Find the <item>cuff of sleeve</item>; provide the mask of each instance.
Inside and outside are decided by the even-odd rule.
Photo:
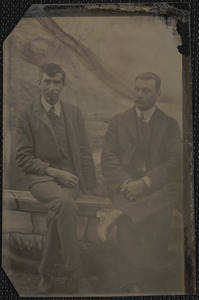
[[[152,184],[151,185],[151,181],[149,177],[147,176],[142,177],[141,179],[145,184],[148,188],[150,188]]]
[[[40,166],[40,171],[39,172],[40,174],[38,175],[44,176],[42,175],[46,175],[46,170],[50,165],[50,164],[46,162],[42,162]]]

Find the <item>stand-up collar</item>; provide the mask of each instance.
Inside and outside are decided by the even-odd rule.
[[[139,117],[137,118],[140,118],[142,113],[143,113],[144,118],[144,122],[148,123],[150,120],[156,109],[156,106],[154,106],[151,108],[147,110],[142,111],[136,106],[135,108],[137,116]]]
[[[50,112],[48,111],[50,110],[52,106],[54,106],[54,110],[56,115],[59,116],[60,116],[61,105],[60,100],[60,98],[57,103],[53,105],[50,104],[46,101],[44,96],[42,94],[41,98],[41,102],[46,112]]]

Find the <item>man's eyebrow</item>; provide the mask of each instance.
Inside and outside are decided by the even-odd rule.
[[[58,79],[54,80],[51,80],[57,83],[60,83],[62,81],[60,80],[56,80]]]
[[[44,79],[44,82],[51,82],[60,83],[62,81],[58,79]]]

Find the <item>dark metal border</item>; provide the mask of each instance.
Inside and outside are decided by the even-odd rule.
[[[2,76],[3,62],[2,54],[3,50],[3,42],[28,9],[33,4],[46,4],[46,10],[48,10],[48,14],[59,15],[59,11],[58,4],[67,4],[74,7],[74,4],[81,6],[83,13],[84,11],[84,4],[93,4],[116,3],[120,4],[127,3],[152,3],[150,4],[159,3],[169,3],[171,7],[171,15],[172,13],[172,9],[190,10],[191,18],[191,66],[192,88],[192,94],[193,132],[193,143],[194,183],[194,196],[195,214],[194,218],[195,222],[196,257],[196,266],[197,270],[196,279],[196,295],[174,296],[165,296],[139,297],[139,300],[146,299],[159,299],[163,300],[170,299],[188,299],[193,300],[199,298],[199,253],[199,227],[199,172],[198,174],[199,166],[199,98],[198,100],[199,86],[198,82],[199,76],[199,18],[199,4],[198,0],[174,0],[162,1],[150,0],[118,1],[113,0],[105,1],[101,0],[97,1],[84,1],[42,0],[18,0],[14,1],[10,0],[1,0],[0,33],[0,40],[1,44],[0,51],[0,61],[1,75],[0,90],[1,100],[3,97],[3,80]],[[4,300],[11,299],[13,300],[17,299],[21,299],[13,287],[2,268],[0,270],[0,298]],[[185,34],[184,39],[184,46],[182,45],[181,51],[187,54],[189,50],[186,43],[187,37]],[[47,297],[39,298],[33,297],[26,297],[22,299],[65,299],[67,298]],[[119,297],[122,299],[134,299],[138,297]],[[49,8],[48,4],[55,4],[54,9]],[[2,120],[2,100],[0,105],[1,119]],[[1,180],[2,178],[2,157],[0,162],[1,168]],[[26,17],[31,17],[31,13],[27,12]],[[189,62],[185,64],[189,69]],[[188,272],[192,272],[191,268]],[[107,11],[106,14],[111,13]],[[182,27],[181,30],[185,32]],[[1,210],[0,212],[0,219],[1,217]],[[1,123],[1,129],[2,127],[2,122]]]

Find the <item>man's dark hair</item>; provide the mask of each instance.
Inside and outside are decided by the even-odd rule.
[[[61,73],[62,75],[62,83],[65,84],[65,81],[66,75],[64,71],[58,64],[50,63],[49,64],[45,64],[41,67],[40,72],[40,81],[41,83],[42,74],[45,73],[49,76],[53,77],[54,76],[58,73]]]
[[[156,90],[160,90],[161,84],[161,80],[159,76],[152,72],[145,72],[141,74],[136,77],[135,81],[139,80],[137,79],[144,80],[154,80],[154,82],[155,80]]]

